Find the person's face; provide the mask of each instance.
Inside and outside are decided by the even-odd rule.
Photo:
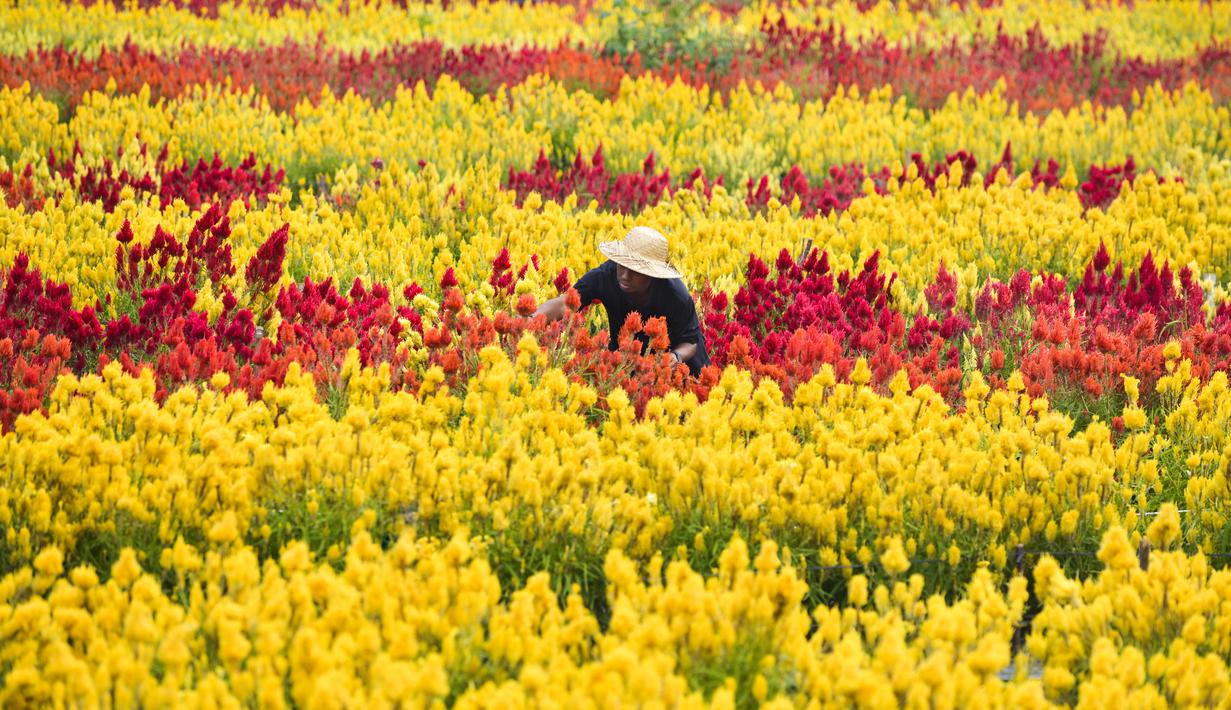
[[[632,295],[640,295],[647,292],[653,279],[649,276],[639,273],[617,263],[616,268],[617,281],[620,288],[624,293]]]

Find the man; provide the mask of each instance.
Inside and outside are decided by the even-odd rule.
[[[680,273],[669,263],[667,239],[654,229],[638,226],[631,229],[623,240],[601,243],[598,250],[610,260],[586,273],[575,284],[583,309],[596,300],[602,302],[609,320],[609,349],[616,350],[618,343],[618,335],[629,313],[636,311],[645,319],[661,317],[666,321],[670,345],[669,351],[675,361],[685,363],[694,377],[710,362],[693,299],[683,282]],[[561,318],[565,311],[565,296],[559,296],[541,304],[535,312],[545,314],[550,321]],[[645,347],[649,339],[643,334],[638,336]]]

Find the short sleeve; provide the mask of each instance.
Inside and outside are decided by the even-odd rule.
[[[581,307],[585,308],[597,300],[602,300],[606,291],[607,272],[606,263],[588,271],[572,285],[580,296]]]

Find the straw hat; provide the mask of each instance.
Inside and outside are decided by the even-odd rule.
[[[681,278],[681,274],[669,262],[667,239],[656,230],[643,226],[636,226],[629,231],[623,240],[600,243],[599,251],[611,260],[632,270],[651,277],[667,279]]]

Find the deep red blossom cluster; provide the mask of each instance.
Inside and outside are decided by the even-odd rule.
[[[118,168],[108,157],[98,166],[82,166],[82,150],[76,145],[69,158],[59,158],[50,150],[47,159],[49,169],[72,185],[78,197],[87,201],[101,202],[106,211],[111,212],[118,204],[124,189],[129,188],[136,194],[157,194],[164,205],[181,199],[194,211],[207,202],[222,204],[224,211],[234,201],[241,201],[250,206],[280,189],[285,175],[282,169],[275,171],[267,164],[259,172],[255,156],[251,154],[237,166],[226,165],[216,153],[209,162],[201,158],[194,163],[186,159],[175,165],[167,164],[168,149],[165,145],[155,158],[152,172],[134,175],[125,168]],[[147,148],[141,143],[140,155],[145,157]],[[123,148],[117,150],[117,160],[123,156]]]
[[[1149,397],[1158,378],[1164,373],[1162,349],[1168,341],[1176,340],[1200,377],[1231,367],[1231,324],[1225,304],[1209,319],[1203,309],[1205,293],[1187,266],[1175,273],[1166,262],[1160,265],[1148,253],[1135,271],[1128,272],[1120,262],[1109,271],[1110,257],[1105,247],[1096,254],[1070,300],[1063,280],[1054,276],[1040,282],[1026,301],[1021,297],[1007,299],[989,294],[997,285],[991,283],[976,302],[976,311],[986,314],[988,340],[975,345],[991,347],[993,352],[1017,351],[1016,366],[1020,368],[1034,394],[1065,395],[1093,408],[1106,394],[1122,391],[1121,374],[1136,377],[1142,382],[1142,393]],[[1034,315],[1030,320],[1004,317],[1023,305]],[[1029,275],[1019,275],[1015,282],[1029,281]],[[994,369],[1004,375],[1003,365]]]
[[[1078,195],[1084,207],[1105,209],[1119,194],[1123,182],[1132,185],[1137,175],[1133,158],[1130,154],[1122,164],[1090,165],[1087,170],[1087,179],[1077,187]],[[962,186],[969,185],[979,165],[975,156],[964,150],[959,150],[946,156],[929,168],[921,154],[913,153],[910,158],[916,174],[930,190],[935,190],[937,182],[942,175],[949,175],[952,165],[959,164],[962,168]],[[1036,160],[1029,172],[1035,188],[1055,189],[1061,186],[1060,165],[1053,158],[1046,161]],[[1019,168],[1012,153],[1011,142],[1005,147],[1000,160],[989,166],[983,175],[985,187],[990,186],[1001,172],[1015,178]],[[907,176],[905,171],[897,177],[903,179]]]
[[[768,87],[784,82],[805,99],[828,99],[842,87],[859,87],[863,92],[889,84],[919,107],[938,108],[954,93],[990,91],[1004,79],[1006,100],[1017,103],[1020,111],[1042,112],[1075,108],[1085,101],[1132,110],[1134,93],[1141,94],[1156,83],[1171,91],[1195,80],[1222,101],[1231,93],[1231,48],[1215,44],[1184,58],[1151,61],[1123,56],[1109,49],[1106,31],[1085,35],[1077,44],[1063,45],[1052,43],[1038,25],[1019,37],[998,28],[994,36],[964,43],[955,38],[938,49],[907,41],[893,43],[880,35],[858,41],[848,39],[843,29],[832,25],[813,28],[793,26],[781,18],[776,22],[763,21],[759,39],[732,58],[730,65],[686,57],[675,60],[661,73],[725,93],[743,82],[759,81]]]
[[[0,432],[11,430],[15,417],[42,407],[56,377],[73,365],[78,368],[85,367],[83,353],[93,347],[102,336],[103,328],[92,308],[74,309],[69,286],[43,277],[38,268],[31,269],[27,255],[19,254],[11,267],[3,275],[0,292]]]
[[[709,198],[715,185],[723,185],[724,175],[710,181],[699,167],[678,182],[672,182],[668,169],[657,170],[654,153],[648,155],[640,172],[614,174],[608,171],[601,145],[587,161],[579,151],[567,169],[555,169],[543,149],[528,171],[510,167],[503,186],[517,193],[517,202],[520,207],[532,192],[544,199],[560,202],[573,193],[582,207],[594,200],[600,209],[635,214],[686,187],[697,190]],[[954,163],[962,165],[962,186],[969,185],[979,166],[976,156],[961,149],[929,165],[920,153],[912,153],[909,165],[895,174],[887,165],[870,172],[858,162],[830,167],[825,177],[811,178],[798,166],[792,166],[773,188],[769,174],[745,182],[745,202],[754,213],[765,213],[772,198],[785,205],[798,201],[802,217],[824,216],[846,210],[854,200],[864,195],[864,183],[870,179],[875,193],[886,194],[891,177],[903,182],[914,176],[933,192],[942,176],[948,176]],[[1137,169],[1130,155],[1123,164],[1088,167],[1086,180],[1076,189],[1083,206],[1105,208],[1118,196],[1123,182],[1133,183]],[[1035,188],[1059,189],[1061,185],[1060,165],[1053,159],[1035,161],[1029,172]],[[998,161],[989,165],[982,177],[985,186],[991,185],[1002,172],[1015,179],[1020,168],[1008,143]]]
[[[1204,299],[1203,290],[1188,266],[1181,267],[1178,274],[1174,274],[1169,264],[1156,265],[1151,253],[1146,254],[1136,272],[1126,276],[1122,264],[1118,263],[1109,275],[1110,256],[1104,243],[1086,268],[1082,280],[1073,295],[1075,309],[1089,320],[1120,329],[1131,327],[1142,314],[1149,313],[1161,323],[1168,323],[1170,327],[1184,329],[1204,321],[1202,306]]]
[[[38,268],[32,268],[26,254],[18,254],[12,267],[6,271],[0,294],[0,339],[6,339],[13,343],[23,343],[30,331],[65,339],[73,349],[91,348],[102,335],[104,331],[94,308],[74,309],[69,286],[43,277]]]
[[[514,295],[516,283],[524,277],[532,264],[536,270],[540,268],[540,264],[537,254],[532,254],[530,261],[522,265],[518,271],[514,272],[508,248],[502,248],[493,261],[488,283],[500,294],[510,296]],[[449,269],[442,280],[441,288],[446,291],[452,286],[458,285],[451,269]]]
[[[631,214],[652,206],[682,187],[697,189],[710,199],[713,186],[722,184],[722,177],[711,183],[706,180],[701,169],[696,169],[680,182],[673,184],[668,169],[658,172],[653,151],[646,158],[639,173],[613,174],[608,171],[601,145],[587,161],[579,150],[570,166],[565,170],[555,171],[545,152],[541,151],[532,168],[523,172],[509,167],[505,187],[517,193],[517,202],[520,207],[531,192],[537,193],[543,198],[559,202],[572,193],[577,196],[579,205],[585,206],[591,200],[596,201],[601,209]]]
[[[826,254],[813,251],[799,261],[783,250],[771,268],[751,255],[744,280],[733,298],[706,290],[700,300],[705,336],[716,366],[735,364],[776,381],[786,394],[830,364],[839,377],[849,377],[858,358],[867,359],[873,385],[885,386],[899,370],[905,370],[913,387],[925,383],[960,405],[960,387],[971,366],[983,372],[993,386],[1004,387],[1013,370],[1020,370],[1030,394],[1049,397],[1078,417],[1117,413],[1123,402],[1122,374],[1138,378],[1143,393],[1151,393],[1164,368],[1163,347],[1176,339],[1200,377],[1231,367],[1231,306],[1221,305],[1212,318],[1205,315],[1203,290],[1187,267],[1176,272],[1147,255],[1131,273],[1118,263],[1109,272],[1110,256],[1103,247],[1090,263],[1080,284],[1072,293],[1059,275],[1020,272],[1007,282],[989,281],[967,309],[960,305],[957,278],[941,265],[934,281],[923,292],[928,307],[907,318],[891,299],[892,276],[881,275],[876,253],[856,272],[833,273]]]
[[[252,312],[242,306],[224,282],[236,272],[231,256],[229,219],[215,203],[196,222],[185,240],[181,241],[158,225],[148,243],[137,243],[127,219],[116,236],[115,261],[117,280],[115,292],[106,294],[106,303],[116,315],[106,326],[103,348],[114,353],[125,352],[131,355],[153,352],[162,344],[163,333],[174,325],[188,342],[215,337],[234,345],[246,353],[255,327]],[[205,313],[194,308],[199,290],[207,284],[222,294],[222,313],[211,325]]]
[[[1085,101],[1132,110],[1134,97],[1156,83],[1171,91],[1196,80],[1221,103],[1231,96],[1231,48],[1214,44],[1186,57],[1148,61],[1110,51],[1106,34],[1087,35],[1073,45],[1056,45],[1037,27],[1018,37],[1004,32],[970,42],[951,41],[937,49],[909,41],[891,42],[881,35],[855,41],[834,25],[808,29],[780,21],[763,21],[758,37],[731,57],[697,56],[644,57],[564,44],[551,48],[492,45],[447,49],[436,40],[394,45],[377,52],[345,52],[322,44],[289,44],[245,50],[187,47],[165,57],[130,44],[105,49],[94,58],[60,47],[0,58],[0,82],[14,87],[28,80],[32,87],[72,109],[86,91],[101,90],[113,79],[121,92],[134,93],[147,84],[154,99],[179,96],[190,87],[229,80],[239,88],[255,87],[279,110],[292,111],[301,100],[316,101],[326,86],[338,95],[351,91],[379,102],[392,98],[398,88],[424,82],[429,89],[446,73],[479,95],[522,82],[531,74],[544,73],[572,88],[608,97],[617,93],[622,77],[652,74],[710,88],[725,96],[741,84],[788,85],[803,99],[829,99],[842,87],[870,90],[889,84],[919,107],[938,108],[955,92],[987,92],[1003,79],[1007,98],[1023,111],[1069,110]],[[209,10],[215,0],[191,0],[185,4]],[[272,6],[293,6],[305,0],[269,0]]]
[[[1097,207],[1105,209],[1119,194],[1123,184],[1132,185],[1136,177],[1136,167],[1131,155],[1121,164],[1100,166],[1090,165],[1088,179],[1077,188],[1083,203],[1086,207]]]
[[[3,195],[6,206],[12,209],[22,206],[29,212],[41,210],[44,200],[34,183],[33,176],[33,164],[27,164],[24,169],[17,172],[10,170],[0,172],[0,191]]]
[[[877,192],[884,194],[890,173],[886,166],[869,175],[859,163],[830,167],[827,177],[810,181],[806,174],[797,166],[792,166],[781,180],[779,194],[774,195],[767,174],[758,180],[749,178],[746,184],[746,202],[755,213],[767,210],[770,198],[775,196],[781,204],[790,204],[798,198],[801,215],[805,217],[822,216],[846,210],[853,200],[863,195],[863,186],[866,179],[873,179]]]
[[[784,249],[774,262],[774,273],[755,255],[750,256],[744,282],[732,298],[706,290],[702,295],[700,308],[705,314],[702,326],[715,366],[735,364],[774,379],[788,395],[798,383],[811,379],[826,364],[833,366],[838,376],[849,377],[859,357],[866,358],[872,370],[872,383],[884,386],[899,370],[906,369],[913,385],[930,382],[941,392],[949,395],[961,379],[956,342],[971,326],[964,314],[954,312],[956,282],[944,270],[927,295],[936,318],[918,313],[909,327],[905,316],[893,307],[891,288],[897,276],[881,273],[878,253],[872,253],[857,273],[833,271],[827,253],[813,250],[797,261]]]
[[[280,228],[272,233],[251,258],[245,270],[245,279],[250,289],[259,292],[269,291],[276,285],[282,276],[287,242],[289,235],[289,224],[285,224]]]

